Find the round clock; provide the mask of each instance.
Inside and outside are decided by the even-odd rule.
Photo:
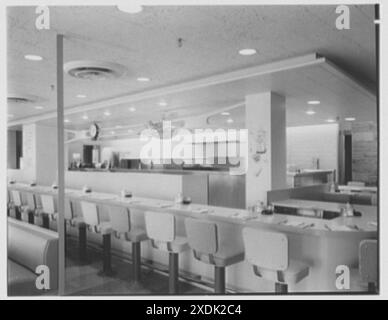
[[[94,123],[90,126],[89,131],[90,135],[92,139],[93,140],[97,140],[99,133],[99,126],[95,123]]]

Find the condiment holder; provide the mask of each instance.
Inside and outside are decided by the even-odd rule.
[[[132,197],[132,192],[125,189],[121,190],[121,197],[125,198],[129,198]]]

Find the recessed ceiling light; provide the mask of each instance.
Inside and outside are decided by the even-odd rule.
[[[114,135],[115,133],[115,131],[111,131],[111,134]]]
[[[311,100],[307,102],[309,105],[319,105],[320,103],[320,101],[318,100]]]
[[[131,107],[130,106],[129,111],[134,112],[136,111],[136,108],[135,107]]]
[[[332,123],[337,122],[333,119],[327,119],[326,121],[329,123]]]
[[[222,112],[221,115],[225,116],[229,116],[230,114],[230,112]]]
[[[65,124],[66,123],[69,123],[72,122],[68,119],[64,119]]]
[[[314,115],[316,112],[313,110],[309,110],[305,112],[307,113],[306,114],[310,115]]]
[[[227,118],[227,123],[232,123],[235,121],[233,119],[229,118],[228,120]]]
[[[27,60],[34,61],[40,61],[44,59],[40,56],[38,55],[28,54],[23,57]]]
[[[354,117],[347,117],[346,116],[345,121],[354,121],[357,119]]]
[[[106,116],[110,116],[111,115],[110,111],[105,111],[104,114]]]
[[[89,119],[87,115],[83,115],[82,118],[84,120],[88,120]]]
[[[77,94],[76,97],[78,98],[82,98],[80,99],[85,98],[88,97],[84,94]]]
[[[13,118],[15,116],[12,114],[8,114],[9,119],[10,118]]]
[[[35,106],[34,108],[38,110],[41,110],[45,108],[42,106]]]
[[[147,77],[139,77],[138,76],[137,81],[142,82],[147,82],[151,81],[151,79]]]
[[[161,101],[158,103],[160,104],[158,105],[163,107],[168,105],[167,102],[163,101]]]
[[[121,11],[126,13],[130,13],[132,14],[141,12],[143,9],[144,8],[140,5],[134,4],[130,4],[132,5],[118,5],[117,8]]]
[[[123,127],[120,125],[117,125],[114,127],[118,129]]]
[[[248,56],[253,55],[257,53],[256,49],[248,48],[243,49],[239,50],[239,54],[244,56]]]

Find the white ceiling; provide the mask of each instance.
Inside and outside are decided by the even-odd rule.
[[[43,99],[38,104],[44,106],[44,110],[34,110],[35,104],[25,105],[9,105],[8,113],[15,115],[11,120],[15,124],[30,117],[54,111],[56,107],[55,92],[50,86],[56,83],[55,62],[55,33],[65,33],[65,61],[93,59],[120,63],[128,69],[128,73],[120,79],[101,81],[84,81],[65,76],[65,107],[69,110],[75,107],[115,97],[130,95],[248,67],[252,67],[312,52],[318,52],[352,75],[360,82],[371,88],[375,86],[374,6],[351,6],[351,29],[338,31],[335,27],[335,6],[234,6],[146,7],[142,12],[134,15],[122,13],[114,7],[50,7],[51,30],[39,31],[35,29],[35,7],[9,7],[8,12],[8,91],[38,96]],[[146,99],[135,103],[118,105],[111,108],[112,115],[109,120],[102,116],[103,109],[88,112],[89,119],[104,121],[106,125],[139,123],[151,119],[160,119],[163,114],[174,118],[184,117],[214,110],[243,101],[245,93],[268,89],[287,95],[287,120],[289,125],[320,123],[329,117],[342,116],[355,116],[359,119],[375,118],[375,107],[357,88],[349,89],[349,82],[344,86],[324,68],[316,67],[279,75],[262,77],[255,83],[248,81],[233,82],[206,88]],[[306,102],[310,98],[318,98],[323,101],[314,117],[305,116]],[[83,112],[68,117],[73,121],[66,126],[77,129],[87,127],[90,122],[81,119]],[[247,47],[256,48],[259,52],[256,56],[245,57],[238,54],[238,50]],[[41,63],[24,60],[24,54],[39,54],[45,59]],[[141,84],[135,80],[140,76],[150,77],[153,81]],[[160,107],[157,103],[161,98],[168,102],[168,107]],[[75,98],[78,93],[87,94],[87,99]],[[177,38],[183,38],[183,47],[177,45]],[[46,124],[55,125],[55,120],[45,120]],[[136,106],[136,112],[128,112],[130,106]],[[372,110],[367,110],[363,105],[371,106]]]

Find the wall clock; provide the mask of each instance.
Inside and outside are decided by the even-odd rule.
[[[98,125],[95,123],[94,123],[90,126],[89,131],[90,135],[92,140],[97,140],[99,133],[100,130]]]

